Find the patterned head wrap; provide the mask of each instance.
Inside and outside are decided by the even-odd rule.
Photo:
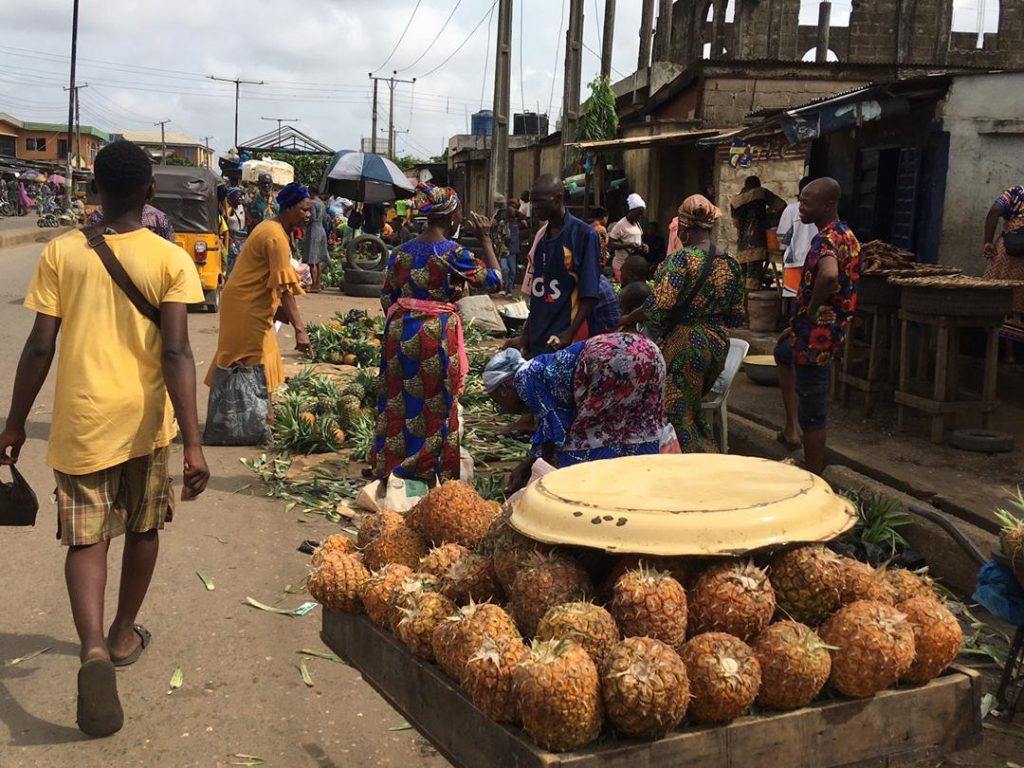
[[[277,196],[277,201],[282,211],[292,207],[302,202],[310,197],[309,190],[304,186],[297,182],[291,182],[280,190]]]
[[[716,221],[722,216],[722,211],[702,195],[697,194],[686,198],[681,205],[678,211],[680,222],[683,228],[690,228],[711,229]]]
[[[460,199],[455,190],[449,187],[441,187],[430,184],[420,184],[417,188],[415,203],[421,214],[430,218],[446,216],[454,212],[460,203]]]
[[[525,360],[517,349],[511,348],[498,353],[486,364],[483,374],[483,383],[486,391],[491,394],[502,384],[510,379],[519,371],[529,366],[529,362]]]

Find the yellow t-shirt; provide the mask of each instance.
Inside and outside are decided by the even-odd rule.
[[[161,366],[162,346],[159,328],[137,310],[111,279],[96,252],[89,248],[81,232],[73,232],[51,242],[43,253],[24,302],[27,308],[62,320],[55,400],[47,460],[51,467],[66,474],[79,475],[96,472],[148,454],[170,443],[176,433],[173,410],[166,390]],[[105,235],[109,245],[139,290],[155,307],[165,303],[200,303],[205,299],[194,263],[182,249],[144,228],[125,234]]]

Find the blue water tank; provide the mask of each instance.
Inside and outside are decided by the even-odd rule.
[[[493,125],[494,119],[492,110],[481,110],[471,115],[471,131],[473,135],[483,135],[490,136],[493,131]]]

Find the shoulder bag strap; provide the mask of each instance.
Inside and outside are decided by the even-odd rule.
[[[106,241],[101,227],[85,227],[82,231],[86,238],[89,246],[96,252],[112,280],[122,291],[137,310],[159,328],[161,319],[161,314],[159,309],[151,304],[133,282],[121,263],[116,257]]]

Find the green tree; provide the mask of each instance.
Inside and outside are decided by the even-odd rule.
[[[616,99],[611,87],[610,78],[599,75],[588,84],[591,96],[581,105],[579,120],[575,137],[577,141],[605,141],[617,138],[619,122],[616,106]],[[580,150],[574,149],[570,156],[571,166],[578,166],[580,159]]]
[[[275,152],[268,154],[272,159],[289,163],[294,169],[296,181],[310,188],[319,188],[323,176],[333,156],[328,154],[294,154],[279,152]]]

